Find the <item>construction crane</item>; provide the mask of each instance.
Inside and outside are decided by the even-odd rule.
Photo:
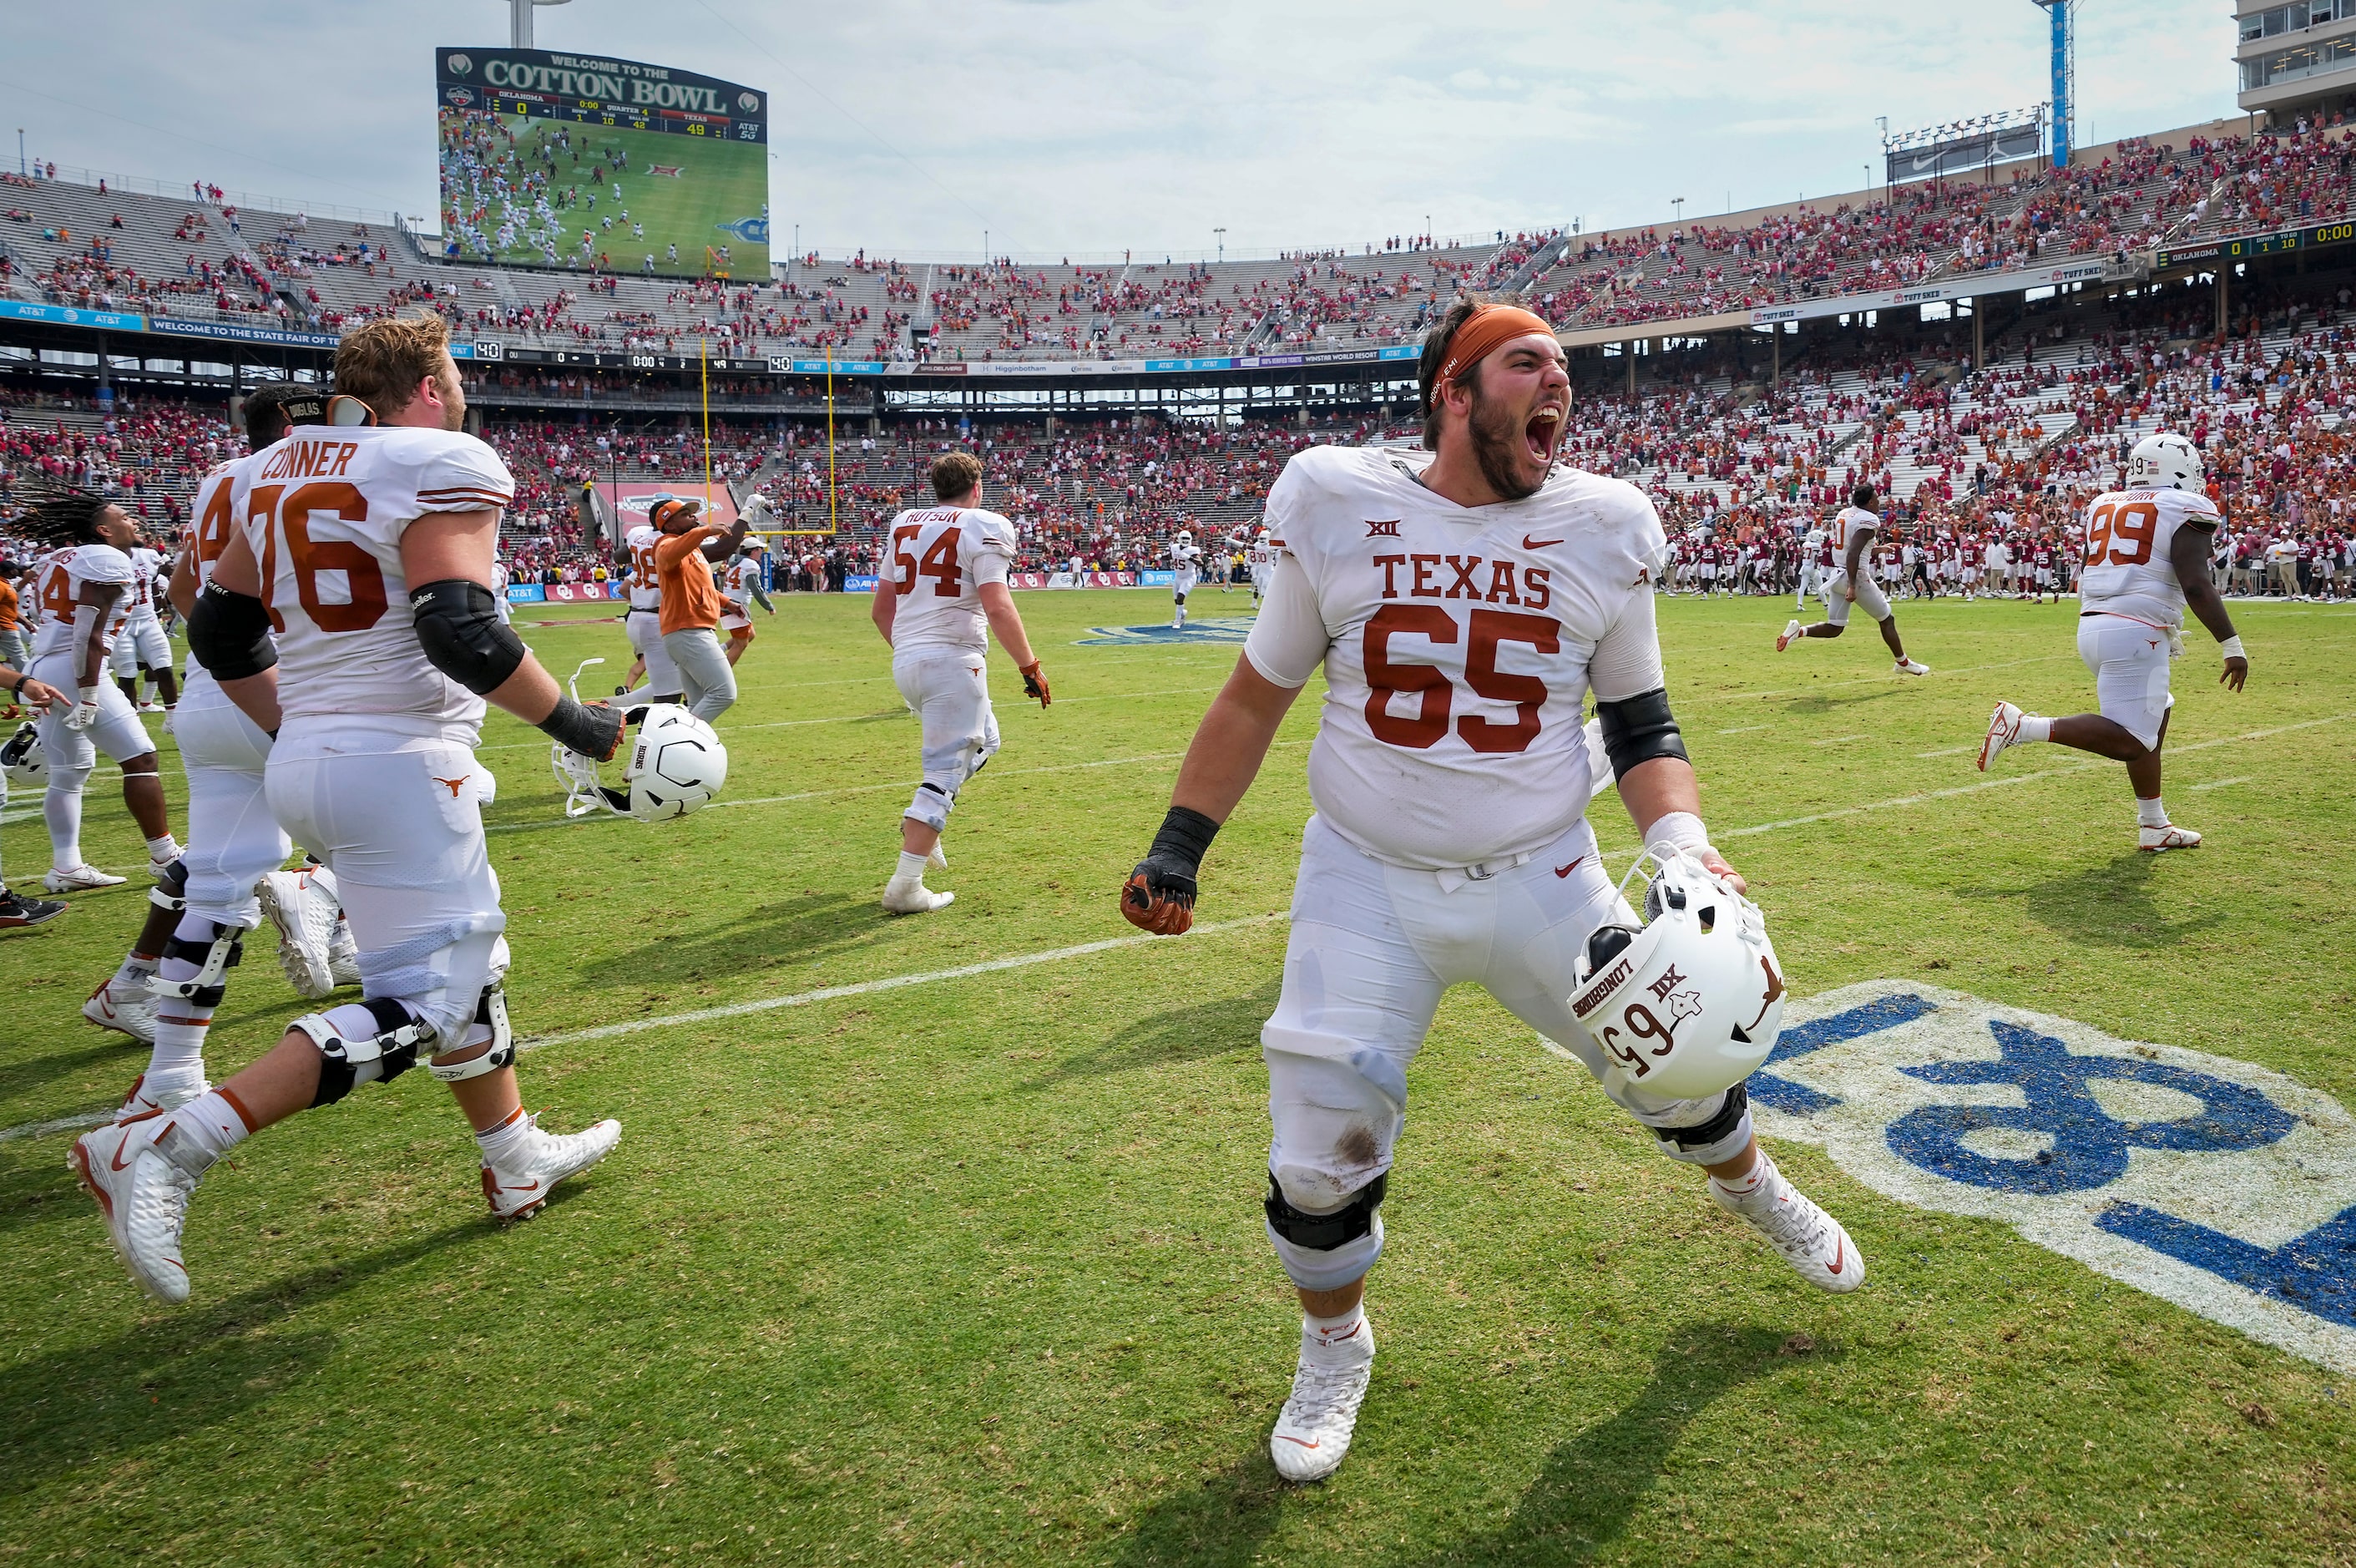
[[[2075,99],[2074,0],[2030,0],[2034,4],[2050,14],[2051,43],[2051,165],[2056,170],[2069,167],[2072,147],[2072,120]]]

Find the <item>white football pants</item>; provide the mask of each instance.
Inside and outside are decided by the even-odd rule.
[[[1858,577],[1854,602],[1848,598],[1844,590],[1847,578],[1846,572],[1835,571],[1822,589],[1828,624],[1846,628],[1852,606],[1866,612],[1875,624],[1890,618],[1892,613],[1885,594],[1868,574]]]
[[[364,997],[400,1000],[436,1032],[436,1050],[452,1051],[467,1039],[482,993],[493,971],[508,964],[498,883],[488,861],[480,811],[495,796],[496,781],[466,746],[438,737],[439,725],[375,714],[366,725],[354,717],[291,720],[273,746],[266,770],[266,800],[278,822],[334,868],[346,917],[358,948]]]
[[[142,665],[152,671],[168,671],[173,663],[171,645],[158,620],[152,616],[130,620],[116,635],[110,656],[112,674],[126,680],[136,676]]]
[[[222,924],[254,929],[262,921],[254,888],[259,878],[285,863],[293,845],[268,807],[264,779],[273,745],[268,736],[213,688],[210,701],[192,686],[189,696],[175,712],[172,729],[185,765],[188,787],[187,844],[182,855],[188,912]]]
[[[894,660],[893,677],[905,700],[918,713],[922,724],[921,758],[924,778],[905,814],[940,832],[961,788],[1001,747],[1001,736],[989,698],[985,660],[981,654],[953,649],[915,650]]]
[[[626,628],[631,648],[645,663],[644,685],[637,689],[653,696],[671,696],[684,693],[680,672],[664,644],[659,628],[659,610],[632,611],[626,616]]]
[[[1306,826],[1280,1001],[1260,1036],[1270,1079],[1270,1174],[1289,1204],[1309,1213],[1331,1213],[1390,1167],[1407,1102],[1407,1069],[1419,1050],[1442,994],[1453,983],[1475,982],[1525,1023],[1578,1057],[1614,1101],[1654,1131],[1662,1151],[1685,1163],[1717,1164],[1740,1152],[1752,1133],[1746,1096],[1676,1101],[1612,1084],[1601,1052],[1568,1008],[1575,959],[1600,923],[1637,923],[1602,868],[1591,831],[1583,820],[1522,865],[1483,879],[1391,866],[1361,852],[1313,815]],[[1330,1250],[1305,1249],[1268,1231],[1288,1275],[1301,1289],[1334,1290],[1365,1275],[1379,1256],[1385,1238],[1378,1213],[1369,1234]]]
[[[2173,700],[2169,689],[2170,639],[2164,629],[2116,615],[2086,613],[2079,620],[2077,642],[2082,660],[2095,678],[2099,713],[2134,736],[2147,749],[2156,746]]]

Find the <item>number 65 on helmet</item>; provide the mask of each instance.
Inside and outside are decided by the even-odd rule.
[[[1786,986],[1760,909],[1688,854],[1676,854],[1665,860],[1647,851],[1630,869],[1622,891],[1650,865],[1642,927],[1600,926],[1575,963],[1570,1008],[1622,1083],[1669,1099],[1699,1099],[1731,1088],[1750,1077],[1770,1056],[1779,1034]]]
[[[564,814],[574,819],[603,810],[649,823],[693,812],[714,800],[725,782],[728,761],[726,748],[707,723],[678,704],[658,703],[627,711],[626,722],[637,726],[618,789],[601,782],[596,760],[556,744],[552,748],[552,763],[558,780],[568,788]]]

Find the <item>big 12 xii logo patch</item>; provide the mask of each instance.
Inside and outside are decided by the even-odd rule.
[[[1749,1086],[1763,1132],[1821,1145],[1842,1169],[1883,1194],[1917,1208],[2002,1219],[2028,1239],[2101,1273],[2322,1365],[2356,1375],[2356,1120],[2328,1096],[2251,1064],[2164,1046],[2119,1041],[2088,1026],[1908,982],[1877,981],[1794,1004],[1773,1053]]]

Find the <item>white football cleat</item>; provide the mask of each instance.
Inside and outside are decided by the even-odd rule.
[[[1280,1477],[1297,1483],[1323,1480],[1337,1469],[1348,1453],[1359,1410],[1368,1388],[1376,1347],[1369,1321],[1362,1319],[1360,1331],[1344,1345],[1312,1348],[1312,1332],[1304,1326],[1301,1348],[1291,1392],[1282,1408],[1270,1437],[1270,1455]]]
[[[1730,1195],[1713,1179],[1710,1193],[1721,1208],[1751,1223],[1799,1274],[1820,1288],[1836,1294],[1854,1291],[1865,1279],[1865,1262],[1841,1225],[1792,1186],[1762,1149],[1758,1155],[1766,1173],[1755,1191],[1739,1197]]]
[[[553,1134],[538,1130],[535,1118],[527,1117],[531,1137],[525,1153],[512,1164],[495,1167],[486,1162],[481,1172],[482,1190],[496,1218],[520,1221],[537,1213],[560,1182],[597,1164],[617,1144],[621,1132],[617,1120],[604,1120],[575,1134]]]
[[[187,1301],[190,1286],[179,1248],[188,1197],[210,1160],[177,1124],[166,1122],[158,1133],[155,1116],[101,1127],[77,1140],[70,1155],[70,1165],[106,1216],[113,1245],[136,1283],[156,1298],[175,1304]]]
[[[953,902],[956,896],[951,892],[931,890],[926,887],[921,876],[894,875],[888,883],[882,898],[883,908],[888,912],[897,915],[932,912],[947,907]]]
[[[86,863],[68,870],[51,870],[43,878],[43,888],[49,893],[90,891],[123,885],[127,878],[107,874]]]
[[[143,1119],[151,1114],[177,1109],[213,1087],[201,1078],[191,1087],[180,1090],[150,1090],[147,1074],[143,1073],[131,1087],[112,1119],[118,1124]]]
[[[167,834],[166,838],[166,848],[160,852],[151,852],[150,865],[152,874],[161,882],[175,863],[180,859],[184,853],[183,848]]]
[[[137,706],[136,711],[142,714],[153,714],[167,712],[163,704],[153,700],[142,701]]]
[[[320,999],[331,994],[337,984],[332,959],[333,939],[338,914],[338,897],[331,879],[322,886],[323,867],[305,867],[297,871],[273,871],[262,877],[254,888],[265,915],[280,930],[279,960],[294,990],[307,999]]]
[[[1930,671],[1929,667],[1910,658],[1895,660],[1893,672],[1919,676],[1927,675]]]
[[[332,982],[336,987],[357,987],[362,983],[357,945],[347,920],[338,909],[329,940],[329,970]]]
[[[1998,700],[1995,707],[1977,757],[1977,769],[1984,772],[1999,754],[2018,743],[2022,721],[2026,715],[2023,710],[2007,701]]]
[[[1784,651],[1794,641],[1800,639],[1802,632],[1802,622],[1796,618],[1793,618],[1788,623],[1783,633],[1777,638],[1775,647],[1778,653]]]
[[[114,979],[111,977],[94,991],[83,1005],[82,1013],[86,1020],[101,1027],[120,1032],[151,1047],[154,1042],[158,999],[145,989],[127,987],[120,993],[113,990]]]
[[[2200,847],[2202,842],[2201,833],[2170,823],[2158,827],[2138,827],[2138,850],[2152,853]]]

